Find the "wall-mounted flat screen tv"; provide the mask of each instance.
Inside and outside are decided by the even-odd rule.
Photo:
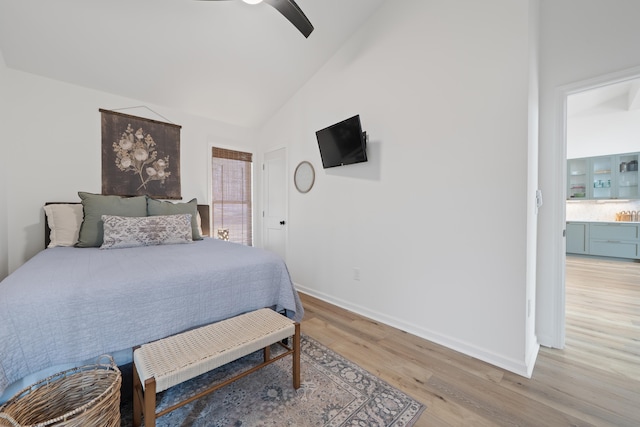
[[[366,147],[366,134],[362,130],[359,114],[316,132],[316,135],[324,169],[327,168],[363,162],[367,162]]]

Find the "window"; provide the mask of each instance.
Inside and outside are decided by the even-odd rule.
[[[212,147],[212,201],[213,235],[217,238],[250,246],[252,246],[252,154],[248,153]]]

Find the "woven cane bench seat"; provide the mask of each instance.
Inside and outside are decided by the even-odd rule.
[[[156,418],[217,389],[289,354],[293,354],[293,387],[298,388],[300,383],[299,374],[300,337],[299,324],[272,310],[267,308],[261,309],[149,343],[135,349],[133,354],[134,376],[134,425],[139,426],[142,412],[145,416],[145,427],[154,426]],[[263,363],[223,383],[155,414],[155,394],[261,349],[265,352]],[[270,357],[270,345],[280,343],[287,351],[274,358]],[[294,336],[292,348],[285,346],[281,341]]]

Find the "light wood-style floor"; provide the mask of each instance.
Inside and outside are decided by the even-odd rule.
[[[568,256],[566,279],[567,338],[565,350],[541,348],[532,379],[527,379],[332,305],[301,293],[306,312],[302,325],[302,332],[317,340],[425,404],[427,408],[415,426],[640,426],[640,263],[598,260]]]

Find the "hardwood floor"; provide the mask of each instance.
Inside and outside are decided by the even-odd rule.
[[[532,379],[527,379],[332,305],[307,295],[301,294],[306,313],[302,325],[302,332],[317,340],[425,404],[427,408],[415,426],[640,426],[640,263],[598,260],[568,257],[566,279],[567,341],[564,350],[541,348]]]

